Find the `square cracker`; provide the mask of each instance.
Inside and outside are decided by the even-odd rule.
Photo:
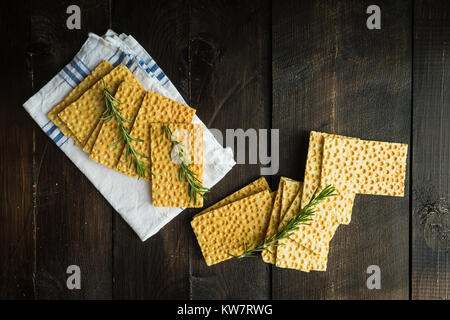
[[[69,105],[76,100],[83,94],[93,85],[99,80],[111,71],[114,67],[107,61],[102,61],[98,66],[69,93],[64,100],[57,105],[47,114],[48,116],[64,135],[73,139],[77,145],[81,144],[71,132],[69,128],[57,115],[62,111]]]
[[[327,137],[325,141],[323,153],[322,176],[321,185],[334,184],[339,193],[351,192],[365,194],[395,196],[403,196],[406,170],[406,162],[408,145],[404,144],[396,143],[362,140],[352,140],[342,139],[338,137]]]
[[[203,198],[197,195],[196,202],[190,199],[188,182],[184,178],[180,180],[180,164],[176,163],[177,158],[172,159],[172,143],[163,136],[163,123],[151,123],[151,169],[154,175],[152,179],[152,202],[155,207],[203,207]],[[172,132],[172,139],[174,139],[182,144],[185,158],[190,162],[190,167],[203,186],[203,129],[201,124],[191,124],[169,123],[168,125]]]
[[[122,135],[119,129],[119,123],[114,117],[107,122],[101,121],[103,123],[100,131],[91,151],[90,159],[102,164],[114,169],[125,146],[125,141],[120,141],[122,139]],[[120,85],[114,97],[122,103],[116,106],[121,109],[121,116],[128,120],[132,122],[123,122],[124,127],[128,132],[132,124],[145,94],[145,90],[137,83],[124,81]],[[121,142],[116,144],[117,140]]]
[[[121,82],[126,81],[138,83],[137,79],[133,75],[126,66],[120,64],[100,80],[96,82],[93,86],[81,95],[80,98],[73,102],[62,111],[58,115],[62,121],[66,124],[75,137],[77,138],[81,145],[85,145],[88,139],[100,120],[101,114],[105,111],[104,83],[105,83],[110,92],[114,95]]]
[[[151,143],[150,138],[150,127],[151,123],[191,123],[196,110],[152,91],[147,91],[141,106],[135,120],[130,133],[132,137],[143,140],[143,142],[138,142],[132,141],[131,143],[137,151],[147,157],[142,159],[143,163],[150,169],[150,147]],[[117,170],[132,177],[137,177],[134,162],[130,168],[129,163],[126,159],[126,154],[124,149],[117,165]],[[145,179],[150,180],[150,175],[147,175]]]
[[[260,192],[266,190],[271,191],[265,177],[261,177],[256,180],[242,188],[230,195],[218,202],[197,214],[193,217],[196,217],[203,214],[218,208],[249,196]]]
[[[273,196],[269,190],[265,190],[258,193],[213,210],[196,217],[191,221],[191,225],[195,234],[203,255],[208,266],[209,266],[233,257],[229,254],[238,255],[242,253],[244,243],[250,246],[260,242],[264,239],[266,228],[270,218],[273,201]]]

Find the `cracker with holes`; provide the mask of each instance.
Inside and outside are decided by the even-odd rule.
[[[66,107],[65,109],[58,113],[59,118],[64,122],[81,145],[84,146],[100,120],[100,118],[105,109],[104,88],[105,84],[112,94],[116,94],[117,89],[122,81],[132,82],[138,84],[138,81],[125,65],[120,64],[100,80],[95,83],[92,87],[85,92],[75,101]]]
[[[299,191],[303,183],[285,177],[281,177],[277,193],[275,199],[270,221],[266,233],[266,240],[271,236],[275,234],[280,230],[279,225]],[[277,247],[275,246],[271,246],[267,249],[270,249],[262,252],[262,258],[264,262],[275,264]]]
[[[266,179],[263,177],[261,177],[230,195],[226,197],[220,201],[211,206],[197,214],[193,217],[196,217],[208,212],[244,198],[257,193],[267,190],[271,191],[268,184]]]
[[[109,167],[112,168],[116,166],[125,144],[122,133],[119,129],[119,124],[116,119],[112,119],[109,121],[101,120],[102,126],[97,138],[94,144],[90,155],[90,159]],[[145,94],[145,90],[137,83],[124,81],[120,85],[114,97],[121,103],[116,107],[120,108],[121,116],[128,121],[123,121],[123,128],[129,132],[131,126],[142,102],[143,98]]]
[[[251,246],[262,241],[265,235],[265,231],[270,218],[274,196],[268,189],[236,201],[198,216],[190,222],[205,260],[208,266],[227,260],[242,253],[244,244]]]
[[[81,145],[77,138],[72,134],[68,126],[59,118],[58,114],[62,111],[68,106],[79,98],[91,87],[99,80],[109,73],[114,67],[107,61],[103,61],[85,78],[68,94],[66,98],[52,109],[48,114],[48,116],[64,135],[68,137],[73,138],[77,145]]]
[[[203,186],[203,130],[202,125],[198,124],[162,123],[152,123],[150,127],[151,157],[151,170],[154,174],[152,180],[152,202],[155,207],[203,207],[203,194],[207,191]]]
[[[150,169],[150,147],[151,143],[150,138],[150,131],[151,123],[191,123],[196,110],[152,91],[147,91],[137,115],[131,130],[130,135],[135,138],[142,140],[142,142],[131,141],[131,145],[141,154],[145,156],[142,160],[143,164]],[[126,174],[132,177],[137,177],[135,165],[133,162],[130,167],[129,162],[126,158],[126,153],[124,149],[121,155],[116,167],[119,172]],[[146,175],[145,179],[150,180],[151,175]]]

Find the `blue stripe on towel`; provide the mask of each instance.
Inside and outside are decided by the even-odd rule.
[[[164,72],[160,71],[162,72],[158,74],[156,78],[160,81],[161,81],[165,76]]]
[[[89,74],[91,71],[91,69],[84,63],[82,59],[77,56],[74,57],[85,67],[85,68],[88,72]]]
[[[108,57],[108,61],[111,61],[114,56],[118,53],[120,49],[118,47],[116,51],[109,59]]]
[[[152,72],[153,73],[159,68],[157,64],[153,65],[149,70],[149,72]]]
[[[80,67],[76,62],[72,61],[71,62],[70,64],[71,64],[74,68],[83,78],[87,77],[87,75]]]
[[[60,148],[69,140],[68,136],[65,141],[59,146]]]
[[[50,129],[46,131],[47,136],[48,135],[51,135],[56,129],[57,128],[54,124]]]
[[[61,132],[52,140],[56,143],[58,143],[59,140],[64,136],[62,132]]]
[[[74,86],[70,83],[67,81],[63,75],[60,74],[62,73],[58,73],[59,76],[72,88],[74,88]]]
[[[51,121],[50,119],[48,122],[41,127],[43,130]]]
[[[134,61],[131,57],[130,59],[126,65],[129,69],[130,69],[133,64],[134,64]]]
[[[79,84],[80,80],[69,70],[67,66],[66,65],[63,69],[63,70],[72,80],[77,85]]]
[[[113,65],[115,67],[119,65],[123,60],[126,56],[126,55],[123,51],[122,54],[120,56]]]

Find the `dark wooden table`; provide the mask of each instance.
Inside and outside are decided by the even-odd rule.
[[[9,299],[111,299],[228,299],[450,299],[449,231],[448,214],[421,210],[424,203],[436,206],[438,198],[449,199],[450,7],[448,1],[252,1],[102,1],[2,1],[0,6],[3,41],[1,56],[0,159],[0,298]],[[351,225],[340,227],[332,241],[327,272],[305,273],[273,267],[258,259],[232,260],[208,268],[205,264],[189,223],[196,210],[186,210],[150,239],[143,243],[85,177],[41,130],[21,106],[46,83],[74,56],[91,31],[102,35],[108,28],[133,35],[151,54],[201,118],[212,128],[280,128],[280,171],[274,176],[266,176],[271,185],[276,188],[280,175],[302,180],[306,159],[309,130],[318,130],[368,139],[409,143],[406,194],[404,198],[357,195]],[[260,165],[237,165],[211,192],[207,206],[260,176]],[[68,290],[66,268],[73,264],[80,265],[82,273],[82,290]],[[71,4],[79,4],[82,12],[81,30],[68,30],[66,8]],[[381,7],[381,30],[368,30],[366,7],[375,3]],[[366,268],[377,264],[381,270],[381,290],[368,290]]]

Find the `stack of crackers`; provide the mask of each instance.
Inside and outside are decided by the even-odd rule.
[[[188,182],[179,179],[179,164],[172,162],[171,152],[172,146],[171,140],[163,139],[163,125],[169,126],[173,133],[172,137],[188,149],[184,156],[191,165],[190,169],[195,173],[201,184],[203,184],[203,133],[201,124],[191,124],[196,110],[152,91],[146,91],[125,65],[121,64],[114,68],[108,61],[103,61],[76,87],[70,92],[66,98],[49,112],[48,116],[58,128],[88,154],[90,159],[132,177],[138,177],[135,163],[127,151],[119,125],[115,119],[104,121],[105,104],[104,87],[108,89],[120,103],[117,107],[120,108],[120,115],[129,121],[124,121],[124,127],[134,140],[130,143],[138,153],[144,166],[153,172],[153,177],[148,173],[143,178],[152,182],[152,200],[154,206],[169,207],[201,207],[204,201],[201,197],[195,204],[190,200]]]
[[[316,212],[309,223],[302,225],[289,237],[279,241],[262,252],[262,260],[283,268],[297,269],[306,272],[313,271],[325,271],[327,267],[329,244],[339,225],[350,223],[354,198],[357,193],[376,195],[403,196],[406,168],[407,144],[369,141],[312,131],[310,137],[304,182],[281,177],[277,192],[271,193],[263,177],[195,216],[191,223],[207,264],[211,265],[239,255],[246,249],[243,244],[255,245],[282,231],[291,219],[295,218],[301,209],[307,205],[315,193],[330,185],[335,187],[337,195],[326,199],[315,207]]]

